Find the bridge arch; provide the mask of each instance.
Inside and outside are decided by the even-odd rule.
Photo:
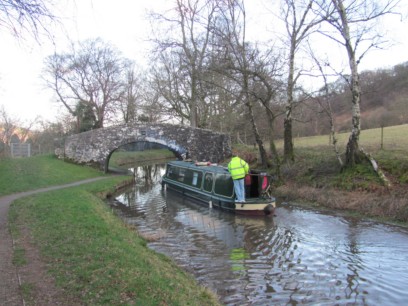
[[[166,145],[157,140],[153,139],[149,139],[149,141],[141,140],[134,140],[128,139],[130,140],[126,140],[116,148],[111,151],[108,155],[105,161],[105,164],[104,169],[108,169],[109,167],[110,157],[111,159],[112,154],[122,147],[129,145],[140,143],[148,143],[161,145],[164,149],[167,149],[172,152],[177,159],[182,160],[186,159],[186,154],[187,150],[185,148],[181,147],[174,148]]]
[[[112,153],[119,147],[127,144],[141,141],[157,143],[166,147],[176,155],[180,159],[189,159],[203,161],[219,162],[231,155],[230,138],[228,135],[214,132],[209,130],[177,125],[165,124],[130,124],[124,125],[97,129],[69,136],[65,140],[64,147],[56,152],[59,157],[68,159],[75,163],[93,165],[107,172],[109,159]]]

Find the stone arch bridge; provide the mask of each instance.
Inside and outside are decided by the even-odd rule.
[[[65,140],[64,147],[56,150],[58,157],[66,159],[78,164],[86,164],[98,167],[107,173],[110,156],[116,149],[123,145],[142,141],[160,144],[166,147],[175,154],[178,159],[189,159],[203,161],[219,162],[231,155],[230,139],[229,135],[213,132],[209,130],[177,125],[165,124],[134,124],[132,125],[124,125],[97,129],[69,136]]]

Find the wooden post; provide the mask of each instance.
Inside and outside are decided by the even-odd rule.
[[[381,125],[381,145],[380,149],[383,150],[383,131],[384,127],[385,126]]]

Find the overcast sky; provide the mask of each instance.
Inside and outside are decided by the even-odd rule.
[[[146,20],[146,12],[151,9],[163,10],[164,5],[169,5],[173,2],[169,0],[100,0],[94,1],[90,0],[72,1],[67,0],[59,2],[59,15],[64,16],[64,29],[55,28],[55,46],[48,41],[42,41],[41,45],[29,39],[23,42],[18,41],[2,28],[0,28],[0,106],[4,105],[7,112],[14,117],[24,120],[31,120],[38,116],[51,121],[55,121],[55,117],[61,107],[55,100],[50,90],[46,90],[40,77],[44,58],[54,52],[62,52],[70,40],[75,41],[99,37],[114,44],[127,57],[133,59],[140,64],[144,63],[144,57],[148,51],[147,36],[149,32],[149,24]],[[408,61],[408,20],[401,21],[398,16],[393,16],[381,25],[387,28],[390,40],[395,40],[395,45],[387,50],[371,52],[360,65],[360,70],[387,68],[400,63]],[[272,20],[269,14],[261,4],[261,0],[246,1],[249,32],[256,39],[262,39],[270,29],[265,21]],[[406,16],[408,12],[408,5],[406,5],[407,11],[402,13]]]

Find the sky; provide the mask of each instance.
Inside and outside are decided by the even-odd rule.
[[[89,0],[73,1],[58,1],[57,14],[62,17],[62,27],[55,27],[53,33],[55,37],[53,42],[43,39],[39,43],[29,38],[23,41],[18,40],[7,32],[4,28],[0,28],[0,107],[4,106],[7,113],[14,118],[18,118],[24,122],[28,122],[40,117],[45,120],[55,122],[62,109],[62,104],[58,104],[51,90],[45,88],[41,76],[44,59],[55,51],[58,53],[66,50],[69,41],[79,41],[91,38],[101,37],[105,41],[113,43],[126,57],[133,59],[140,65],[146,63],[145,59],[149,50],[148,39],[150,25],[146,17],[146,12],[150,10],[163,11],[165,7],[171,5],[172,1],[168,0],[118,0],[113,2],[109,0]],[[408,21],[397,16],[392,16],[381,25],[388,30],[388,39],[394,42],[393,46],[385,50],[371,52],[360,65],[360,71],[382,68],[389,68],[395,65],[408,61]],[[246,1],[248,24],[248,31],[256,40],[260,40],[268,36],[270,32],[268,26],[271,16],[259,0]],[[408,5],[406,5],[407,11],[402,13],[408,16]]]
[[[87,0],[75,1],[63,0],[56,10],[56,15],[62,18],[62,27],[56,26],[53,32],[56,38],[52,41],[42,38],[39,43],[28,37],[22,41],[12,36],[2,28],[0,28],[0,107],[4,106],[7,112],[14,118],[18,118],[24,121],[30,121],[40,116],[44,119],[52,121],[61,113],[62,105],[57,103],[52,91],[46,88],[41,77],[44,59],[55,52],[59,53],[66,50],[70,41],[80,41],[90,38],[100,37],[107,42],[111,42],[127,57],[142,62],[147,50],[146,44],[148,23],[145,17],[147,10],[160,8],[159,4],[164,2],[163,0],[147,1],[117,0],[113,6],[110,0]]]

